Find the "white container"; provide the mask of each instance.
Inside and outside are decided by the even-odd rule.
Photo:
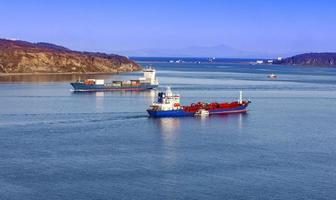
[[[96,79],[96,80],[95,84],[98,85],[104,85],[104,80],[102,79]]]

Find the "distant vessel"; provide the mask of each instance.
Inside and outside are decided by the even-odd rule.
[[[271,78],[277,78],[277,75],[273,73],[271,74],[270,74],[266,77]]]
[[[223,102],[217,103],[219,102],[206,103],[202,102],[194,103],[188,106],[180,106],[180,96],[177,94],[173,94],[169,86],[166,91],[158,93],[158,100],[152,104],[150,106],[147,110],[148,114],[152,117],[173,117],[196,116],[202,116],[218,114],[240,113],[247,112],[247,107],[251,101],[243,100],[242,97],[242,91],[240,91],[240,97],[238,101],[227,102]]]
[[[209,116],[210,112],[208,110],[204,109],[198,109],[200,110],[196,111],[194,115],[197,116],[204,117]]]
[[[106,84],[105,80],[99,79],[87,79],[83,81],[77,80],[79,81],[73,82],[70,84],[74,87],[74,91],[111,91],[120,90],[137,91],[153,89],[157,87],[158,87],[159,83],[156,77],[156,73],[155,69],[151,68],[146,68],[142,71],[144,72],[144,76],[136,80],[120,81],[114,81],[107,83]]]
[[[210,63],[214,61],[216,58],[214,57],[210,58],[208,58],[208,62],[210,62]]]

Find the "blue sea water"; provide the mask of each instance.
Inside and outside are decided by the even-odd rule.
[[[336,195],[336,68],[263,65],[253,65],[234,63],[175,63],[142,61],[143,65],[151,64],[156,67],[162,90],[168,86],[181,95],[182,104],[187,104],[197,101],[220,101],[237,99],[240,89],[244,90],[244,95],[252,101],[247,114],[237,114],[204,118],[172,118],[156,119],[148,118],[145,110],[155,98],[157,91],[137,92],[117,92],[73,93],[68,81],[78,79],[78,75],[12,76],[0,77],[0,160],[0,199],[10,200],[19,199],[31,200],[116,199],[292,199],[335,199]],[[114,75],[94,75],[98,78],[113,79],[125,79],[134,78],[142,74],[137,72]],[[278,74],[278,78],[270,80],[266,76],[270,73]]]

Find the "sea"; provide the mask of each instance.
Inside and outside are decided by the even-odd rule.
[[[336,68],[318,66],[252,65],[249,59],[215,59],[210,62],[206,59],[198,58],[186,58],[176,63],[177,58],[134,58],[143,66],[155,67],[161,85],[157,90],[138,92],[131,91],[74,93],[69,82],[79,79],[94,78],[109,80],[133,79],[142,76],[141,72],[125,73],[110,75],[26,75],[0,76],[0,200],[96,200],[119,199],[126,200],[135,199],[146,200],[219,199],[265,200],[286,199],[336,199]],[[188,104],[200,101],[208,102],[237,100],[241,89],[245,98],[251,101],[246,114],[237,114],[203,117],[165,118],[149,118],[145,110],[155,100],[158,91],[164,90],[167,86],[180,95],[182,104]],[[266,77],[273,72],[278,78],[270,79]]]

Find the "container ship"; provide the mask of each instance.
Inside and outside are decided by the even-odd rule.
[[[240,91],[240,95],[239,100],[230,102],[217,102],[207,103],[201,102],[193,103],[187,106],[180,106],[180,98],[179,94],[173,94],[169,86],[166,91],[158,93],[158,100],[151,105],[147,111],[150,117],[176,117],[195,116],[199,116],[221,114],[238,113],[242,113],[247,112],[247,108],[250,102],[249,100],[243,100],[242,91]]]
[[[78,81],[70,83],[76,92],[83,91],[113,91],[120,90],[137,91],[148,90],[153,89],[158,87],[159,83],[156,77],[156,73],[155,69],[151,68],[146,68],[143,70],[144,76],[137,79],[136,80],[118,81],[105,82],[105,80],[101,79],[87,79],[83,81],[78,80]]]

